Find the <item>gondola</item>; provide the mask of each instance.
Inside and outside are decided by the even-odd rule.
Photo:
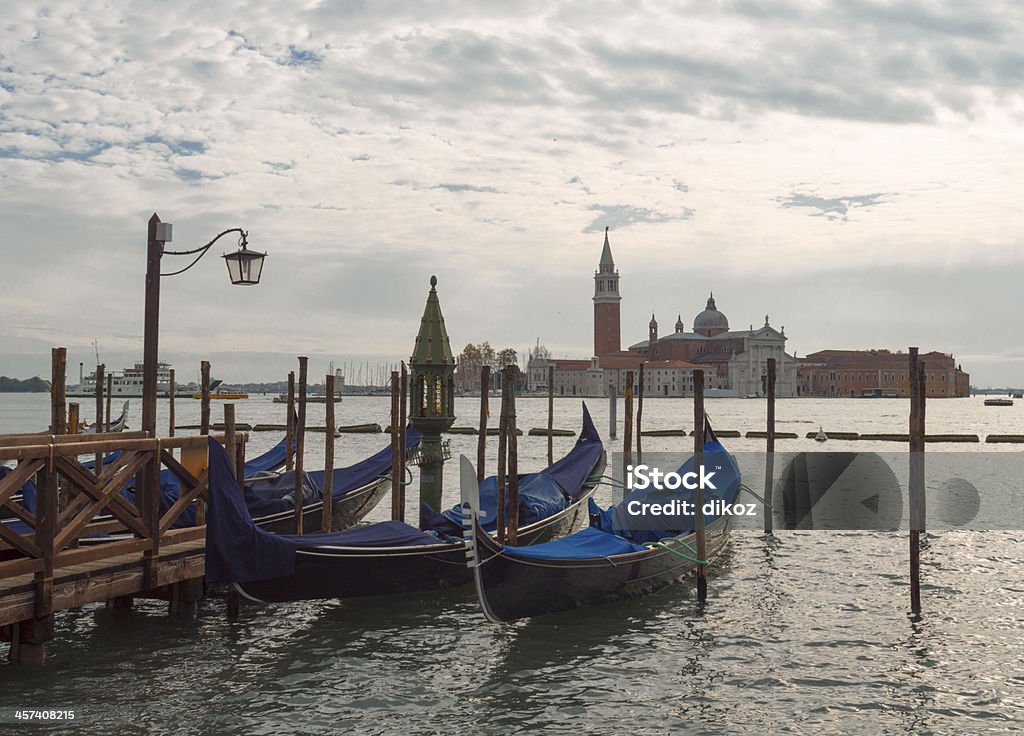
[[[210,500],[207,519],[207,580],[234,584],[245,597],[262,602],[280,602],[310,599],[358,597],[451,588],[472,582],[472,575],[465,565],[465,544],[461,537],[448,536],[442,531],[425,532],[401,521],[386,521],[328,535],[315,534],[300,536],[271,535],[256,527],[247,516],[233,480],[219,457],[225,453],[215,442],[210,445]],[[606,464],[602,442],[584,405],[583,429],[573,449],[564,457],[539,473],[520,475],[521,492],[533,485],[554,487],[564,496],[564,507],[534,521],[526,514],[518,536],[522,544],[540,543],[570,532],[586,519],[588,501]],[[420,518],[443,525],[451,522],[429,513]]]
[[[83,427],[79,432],[85,434],[94,434],[99,431],[106,432],[121,432],[127,428],[127,415],[129,407],[129,401],[125,399],[120,416],[111,422],[109,429],[103,427],[98,430],[96,422]]]
[[[493,622],[506,622],[643,595],[669,585],[697,566],[692,515],[627,517],[629,502],[661,503],[675,499],[692,503],[692,491],[656,489],[634,491],[618,505],[604,511],[591,501],[591,526],[564,538],[531,547],[501,546],[484,531],[477,520],[479,504],[476,477],[471,462],[464,455],[460,462],[462,500],[467,538],[466,563],[474,576],[478,597],[485,616]],[[734,459],[711,433],[705,437],[703,467],[716,469],[715,490],[705,489],[705,502],[735,503],[741,477]],[[708,560],[719,554],[727,541],[732,516],[705,514]],[[677,472],[681,474],[695,469],[693,456]]]

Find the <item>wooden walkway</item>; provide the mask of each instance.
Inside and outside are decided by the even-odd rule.
[[[42,659],[45,642],[53,636],[53,613],[100,601],[122,601],[134,595],[169,599],[173,611],[178,601],[191,602],[201,597],[205,562],[205,523],[207,436],[153,438],[137,433],[74,435],[24,435],[0,437],[0,462],[16,461],[16,467],[0,480],[0,639],[12,642],[12,659]],[[179,498],[160,514],[160,469],[168,469],[180,485]],[[198,502],[198,525],[176,530],[172,525],[194,502]],[[36,500],[32,511],[20,502],[21,489],[31,481],[36,485]],[[239,461],[244,461],[244,434],[232,449]],[[87,462],[92,458],[104,458],[97,473]],[[135,487],[135,496],[121,496],[125,487]]]

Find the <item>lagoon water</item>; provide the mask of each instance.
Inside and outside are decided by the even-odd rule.
[[[701,608],[688,581],[649,597],[502,626],[488,623],[477,608],[472,589],[389,598],[263,606],[243,603],[240,621],[227,623],[222,599],[205,599],[195,617],[166,617],[166,604],[141,600],[127,613],[97,605],[59,614],[47,662],[37,668],[0,664],[0,707],[75,707],[81,732],[136,734],[277,734],[288,733],[431,734],[468,733],[648,734],[687,733],[1020,733],[1024,726],[1024,530],[929,532],[922,555],[924,616],[909,618],[906,532],[782,531],[768,539],[751,522],[734,533],[724,556],[712,566],[709,601]],[[813,431],[906,432],[908,403],[900,400],[779,400],[777,430],[803,434]],[[1024,401],[1007,408],[984,407],[979,397],[928,402],[929,433],[1024,433]],[[0,394],[0,433],[38,431],[48,424],[48,395]],[[717,429],[763,429],[764,402],[715,398],[706,404]],[[690,427],[693,403],[682,398],[645,401],[645,428]],[[388,398],[346,397],[338,409],[338,423],[388,422]],[[284,407],[267,396],[235,402],[239,422],[284,422]],[[337,464],[354,462],[387,443],[385,435],[344,435],[336,440]],[[928,445],[929,457],[999,451],[1008,463],[1019,463],[1019,448],[982,444]],[[518,444],[522,472],[545,465],[546,439],[523,436]],[[519,427],[546,426],[546,399],[523,398],[518,401]],[[580,399],[557,398],[555,427],[579,429]],[[892,443],[828,442],[825,450],[905,452],[905,446]],[[644,452],[686,450],[692,439],[644,437]],[[324,435],[307,435],[307,468],[322,466]],[[475,425],[479,399],[457,399],[458,425]],[[279,433],[251,433],[248,451],[255,455],[281,439]],[[608,437],[608,401],[588,401],[601,435]],[[178,423],[198,422],[198,401],[177,400]],[[777,441],[780,452],[823,450],[809,439]],[[729,450],[754,455],[764,440],[728,439]],[[475,456],[476,436],[455,436],[451,448]],[[309,425],[322,424],[323,405],[309,405]],[[764,480],[745,466],[746,482],[757,490]],[[132,400],[130,426],[139,427],[140,400]],[[568,450],[573,438],[555,438],[556,457]],[[455,500],[454,466],[448,466],[447,493]],[[488,463],[493,473],[497,442],[491,438]],[[91,418],[90,401],[82,398],[83,417]],[[386,501],[370,518],[386,518]],[[1003,502],[1019,502],[1015,489]]]

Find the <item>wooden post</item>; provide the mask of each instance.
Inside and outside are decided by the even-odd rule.
[[[204,435],[208,435],[210,430],[210,374],[211,370],[209,362],[205,360],[201,362],[201,401],[200,434]]]
[[[100,433],[104,431],[103,417],[104,401],[104,381],[105,365],[101,364],[96,366],[95,401],[96,407],[95,418],[95,429],[96,433]],[[103,452],[95,454],[94,467],[95,473],[97,477],[102,473],[102,466]]]
[[[294,500],[295,518],[295,534],[303,534],[303,524],[304,496],[303,492],[304,460],[304,439],[306,423],[306,402],[308,357],[300,356],[299,361],[298,392],[298,420],[296,431],[295,480],[295,496]]]
[[[11,661],[19,662],[41,662],[45,660],[45,642],[53,637],[53,603],[54,543],[58,514],[58,495],[57,476],[46,464],[35,476],[37,488],[35,542],[40,551],[43,562],[43,570],[36,572],[34,577],[35,591],[35,609],[33,618],[12,625]]]
[[[56,347],[51,350],[52,363],[51,370],[51,416],[50,433],[56,435],[67,433],[66,384],[66,347]]]
[[[636,427],[636,463],[642,463],[642,417],[644,393],[645,375],[645,367],[642,363],[639,368],[637,402]]]
[[[617,384],[614,382],[609,385],[609,437],[616,440],[617,432],[616,426],[617,422]]]
[[[498,448],[497,471],[496,513],[497,535],[499,544],[505,544],[507,540],[506,471],[508,432],[508,403],[507,399],[508,383],[505,379],[505,374],[501,372],[501,402],[499,420],[499,437]]]
[[[72,402],[68,404],[68,419],[67,434],[78,434],[80,429],[80,408],[78,402]]]
[[[200,435],[208,435],[210,431],[210,397],[211,367],[208,361],[202,360],[200,368],[200,392],[201,400],[200,423]],[[206,500],[200,497],[197,501],[197,526],[205,525],[206,515]]]
[[[176,419],[175,410],[176,383],[175,372],[173,368],[169,370],[169,419],[168,436],[173,437],[175,433],[175,423]]]
[[[547,452],[547,461],[549,466],[553,464],[553,416],[554,394],[554,365],[549,363],[548,370],[548,429]]]
[[[287,409],[286,434],[286,471],[292,471],[294,467],[295,425],[295,371],[289,371],[288,378]]]
[[[106,431],[110,431],[112,427],[111,421],[112,401],[113,378],[113,374],[108,374],[106,377],[106,390],[105,425]]]
[[[924,433],[924,418],[925,384],[923,367],[919,360],[917,347],[909,347],[910,399],[911,404],[909,426],[910,471],[909,491],[910,527],[909,543],[910,547],[910,592],[912,613],[918,616],[921,612],[920,577],[920,534],[924,527],[924,452],[925,448]]]
[[[490,366],[484,365],[481,370],[481,393],[480,416],[477,456],[477,473],[478,483],[483,481],[485,474],[485,466],[487,439],[487,428],[489,412],[489,388],[491,380],[491,371]]]
[[[700,474],[700,469],[703,464],[703,448],[705,436],[704,383],[704,370],[698,369],[693,371],[694,393],[694,448],[695,470]],[[703,510],[704,496],[702,487],[698,483],[693,495],[694,499],[694,514],[697,555],[698,560],[705,561],[707,552],[705,526]],[[697,579],[697,592],[698,600],[702,602],[706,600],[707,594],[707,564],[698,564],[696,569]]]
[[[327,533],[332,530],[333,516],[333,479],[336,425],[335,416],[335,375],[331,373],[325,375],[325,438],[325,469],[322,510],[321,533]]]
[[[512,545],[517,545],[519,518],[518,465],[517,442],[518,434],[517,427],[515,385],[515,365],[509,365],[504,368],[505,376],[505,382],[509,387],[509,407],[506,420],[507,432],[508,466],[507,471],[508,521],[507,544]]]
[[[404,521],[406,501],[406,488],[404,481],[406,470],[406,445],[408,385],[408,373],[404,361],[402,361],[400,376],[400,402],[399,425],[399,449],[400,475],[404,482],[399,488],[399,509],[400,513],[399,520]]]
[[[766,461],[764,499],[764,533],[773,534],[773,516],[771,508],[773,495],[775,436],[775,399],[776,377],[776,358],[767,358],[767,381],[766,390],[767,394]]]
[[[391,371],[391,422],[390,426],[391,434],[391,484],[392,520],[400,519],[402,510],[399,505],[401,500],[400,495],[402,478],[400,476],[400,444],[399,439],[400,427],[399,416],[401,403],[400,399],[399,372]]]
[[[625,415],[624,422],[622,479],[623,477],[623,483],[628,476],[627,468],[632,465],[633,399],[633,386],[634,376],[633,371],[627,371],[624,395]]]
[[[237,481],[239,480],[235,466],[236,452],[236,436],[235,407],[233,403],[223,405],[224,419],[224,446],[229,458],[232,458],[232,468]]]

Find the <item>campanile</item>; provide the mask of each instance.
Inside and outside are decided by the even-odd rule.
[[[604,243],[598,269],[594,274],[595,286],[593,301],[594,305],[594,355],[598,357],[620,352],[620,310],[619,275],[615,267],[611,252],[608,236],[608,228],[606,227]]]

